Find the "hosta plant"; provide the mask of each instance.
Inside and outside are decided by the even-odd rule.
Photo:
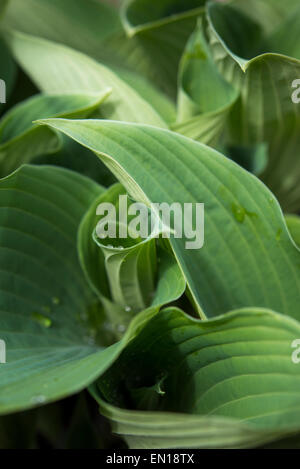
[[[97,0],[0,0],[1,28],[0,78],[6,83],[6,103],[0,104],[0,340],[7,354],[0,366],[0,447],[5,445],[7,418],[27,418],[19,412],[37,408],[48,421],[47,405],[87,389],[114,430],[130,448],[227,448],[297,446],[300,441],[300,220],[300,103],[300,10],[297,0],[238,0],[221,2],[198,0],[125,0],[118,9]],[[205,241],[200,249],[186,249],[187,236],[175,237],[171,227],[159,222],[157,232],[143,239],[129,237],[101,240],[95,230],[99,221],[98,204],[112,204],[118,214],[120,196],[126,197],[129,205],[140,202],[150,209],[151,204],[205,204]],[[80,422],[87,418],[87,409],[80,403]],[[94,437],[103,442],[101,432]]]

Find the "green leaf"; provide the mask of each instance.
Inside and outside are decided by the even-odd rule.
[[[109,187],[116,182],[115,178],[105,165],[100,161],[94,153],[78,144],[73,140],[63,135],[62,141],[62,145],[58,152],[54,154],[42,155],[34,160],[34,164],[45,165],[54,165],[75,171],[97,182],[105,187]]]
[[[98,45],[115,34],[120,32],[121,26],[117,13],[115,9],[103,3],[93,0],[26,0],[26,2],[19,0],[11,0],[5,16],[5,22],[7,27],[28,34],[41,37],[59,43],[64,44],[96,58],[100,59],[104,49]]]
[[[276,33],[270,34],[259,23],[239,9],[239,2],[224,4],[214,2],[209,4],[207,13],[209,25],[208,31],[212,53],[219,69],[226,80],[240,90],[240,97],[231,114],[230,123],[231,141],[236,144],[245,145],[260,143],[269,144],[269,153],[268,164],[261,177],[276,195],[285,211],[297,211],[300,206],[300,192],[298,183],[300,172],[297,155],[300,147],[300,108],[292,100],[292,83],[300,74],[300,49],[299,36],[294,34],[300,19],[300,9],[292,10],[286,9],[291,15],[279,28]],[[291,44],[288,38],[296,38]]]
[[[123,5],[122,17],[124,23],[130,30],[130,37],[126,34],[117,10],[98,1],[89,0],[29,0],[25,3],[21,0],[12,0],[6,15],[6,24],[8,28],[63,44],[86,54],[113,69],[123,79],[130,84],[133,80],[142,83],[134,83],[134,88],[146,99],[142,88],[147,87],[153,95],[160,96],[153,84],[158,85],[169,95],[175,97],[177,82],[177,67],[186,42],[196,23],[197,16],[203,12],[204,0],[191,0],[187,2],[168,0],[157,2],[158,7],[149,1],[137,1]],[[148,23],[131,29],[131,20],[137,10],[143,10],[144,20]],[[151,21],[155,9],[157,13],[156,22]],[[178,8],[179,14],[172,15],[172,8],[175,14]]]
[[[262,1],[258,0],[232,0],[231,3],[237,10],[249,16],[252,20],[260,25],[266,34],[270,34],[280,26],[299,4],[298,0],[286,0],[283,2],[280,0],[266,0]]]
[[[179,310],[168,308],[153,318],[127,347],[116,362],[91,388],[92,393],[99,403],[102,413],[112,421],[114,431],[125,436],[131,448],[176,447],[222,448],[256,447],[270,440],[281,438],[299,431],[300,404],[298,391],[300,375],[297,365],[292,362],[292,343],[300,332],[299,323],[268,310],[253,308],[233,312],[214,320],[202,321],[191,318]],[[139,393],[147,393],[163,375],[163,391],[156,400],[145,399],[141,411],[136,410],[136,396],[141,403]]]
[[[115,69],[115,72],[145,100],[145,101],[149,102],[156,111],[168,125],[176,121],[176,108],[174,102],[169,98],[162,92],[161,92],[151,84],[152,83],[136,73],[118,68]]]
[[[150,237],[146,240],[130,238],[130,230],[126,227],[129,236],[119,245],[121,242],[118,238],[101,240],[94,231],[93,236],[94,241],[101,250],[104,256],[105,265],[113,301],[125,309],[136,312],[144,310],[150,304],[151,298],[155,290],[155,281],[157,266],[156,244],[155,239]],[[118,222],[116,228],[120,228]]]
[[[300,217],[295,215],[287,215],[285,218],[287,226],[293,239],[299,248],[300,246]]]
[[[119,196],[127,193],[119,184],[113,186],[95,200],[83,219],[79,229],[78,242],[78,248],[81,265],[91,286],[100,298],[103,304],[109,321],[115,334],[122,336],[134,314],[146,308],[157,310],[162,306],[177,300],[185,291],[185,281],[175,260],[172,255],[160,246],[156,247],[154,239],[150,237],[146,240],[141,240],[136,244],[125,246],[123,242],[130,243],[130,239],[106,239],[104,243],[111,243],[110,247],[105,246],[98,238],[94,243],[93,238],[97,224],[101,221],[101,217],[97,214],[97,207],[102,203],[112,203],[116,208],[116,215],[118,212]]]
[[[129,35],[132,36],[142,31],[151,29],[171,22],[175,22],[179,19],[177,18],[194,16],[195,12],[198,15],[206,1],[200,0],[187,0],[184,2],[181,0],[162,0],[161,2],[153,4],[151,9],[149,9],[149,0],[127,0],[124,4],[122,11],[122,17],[123,23]]]
[[[201,29],[199,25],[189,40],[182,59],[180,69],[180,83],[178,105],[178,113],[177,124],[172,127],[175,131],[206,144],[213,145],[217,144],[220,136],[224,133],[224,127],[230,111],[238,96],[237,92],[233,86],[226,82],[218,71],[215,65],[205,38]]]
[[[256,178],[222,155],[210,148],[174,133],[149,126],[103,121],[71,121],[60,119],[40,122],[61,131],[97,154],[135,199],[146,204],[155,203],[205,203],[205,241],[203,249],[189,250],[185,248],[186,239],[171,239],[172,247],[201,314],[209,317],[242,307],[257,305],[299,318],[300,282],[299,274],[300,262],[300,252],[292,242],[280,208],[272,193]]]
[[[8,3],[9,0],[0,0],[0,19],[1,17],[4,13],[7,7]]]
[[[77,392],[93,382],[113,361],[150,313],[145,313],[134,320],[122,341],[106,349],[106,331],[100,328],[95,331],[95,318],[100,326],[104,315],[96,297],[86,282],[78,260],[76,241],[79,223],[86,210],[103,189],[92,181],[72,172],[52,167],[24,166],[0,182],[0,239],[1,289],[0,310],[1,314],[0,337],[6,344],[7,363],[0,366],[0,413],[5,414],[41,405]]]
[[[33,0],[29,0],[25,3],[21,0],[12,0],[5,18],[7,27],[11,29],[59,43],[82,52],[113,69],[117,75],[134,89],[145,100],[151,103],[158,113],[168,122],[173,122],[175,118],[175,111],[174,104],[162,93],[155,88],[152,82],[146,79],[147,74],[144,70],[144,62],[143,51],[139,52],[135,46],[135,42],[127,38],[122,26],[117,10],[95,0]],[[137,71],[141,72],[144,76],[140,75]]]
[[[300,60],[300,42],[299,38],[300,16],[300,9],[299,4],[297,7],[290,11],[286,19],[281,22],[277,29],[270,34],[266,39],[266,47],[268,47],[273,51],[279,54],[288,55],[286,56],[294,57]]]
[[[40,89],[45,92],[55,94],[59,93],[82,92],[98,93],[103,92],[109,88],[113,89],[111,97],[101,109],[101,113],[105,118],[137,122],[144,122],[166,128],[166,124],[152,106],[147,102],[132,88],[121,79],[111,70],[81,53],[59,44],[31,36],[15,32],[6,33],[7,40],[17,61]]]
[[[127,442],[132,448],[175,447],[222,448],[253,447],[258,446],[269,440],[281,438],[299,431],[300,401],[298,390],[300,377],[298,365],[292,362],[292,342],[300,335],[300,324],[295,321],[268,310],[253,308],[235,311],[210,321],[195,320],[177,309],[168,308],[149,321],[137,337],[129,344],[115,363],[92,387],[92,392],[100,404],[101,411],[113,421],[113,430],[125,436]],[[156,400],[146,398],[146,393],[163,377],[163,391]],[[136,406],[141,403],[139,392],[145,395],[140,412]]]
[[[129,0],[123,3],[121,11],[121,17],[126,31],[137,54],[139,50],[143,61],[144,74],[158,83],[163,90],[175,98],[177,86],[177,72],[180,59],[191,31],[195,28],[197,17],[203,13],[204,9],[205,0],[163,0],[154,3],[149,0]]]
[[[10,173],[23,163],[28,163],[35,157],[43,154],[54,153],[61,147],[61,139],[57,132],[46,130],[32,123],[43,115],[44,118],[53,117],[83,118],[87,117],[94,112],[107,97],[112,90],[108,90],[101,93],[95,94],[84,93],[59,95],[38,95],[14,107],[4,116],[0,122],[0,174],[4,176]]]

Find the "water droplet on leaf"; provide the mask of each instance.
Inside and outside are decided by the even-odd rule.
[[[243,223],[245,219],[246,214],[246,210],[244,208],[237,204],[233,203],[232,206],[232,211],[236,220],[240,223]]]
[[[52,320],[49,318],[37,312],[33,312],[31,315],[32,319],[37,322],[42,326],[48,328],[50,328],[52,324]]]
[[[55,305],[58,305],[62,302],[61,301],[58,297],[53,297],[52,299],[52,303]]]
[[[282,230],[280,227],[277,231],[276,236],[276,240],[279,241],[281,240]]]
[[[88,345],[92,346],[96,345],[94,344],[96,343],[94,338],[93,337],[89,337],[87,340]]]
[[[31,403],[34,404],[41,404],[45,402],[46,401],[46,397],[42,395],[37,395],[39,396],[33,396],[31,399]]]

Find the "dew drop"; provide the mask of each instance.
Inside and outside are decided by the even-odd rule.
[[[31,318],[35,321],[37,322],[42,326],[46,328],[50,328],[52,324],[52,320],[49,318],[37,312],[33,312],[31,315]]]
[[[56,297],[53,297],[52,299],[52,303],[55,305],[59,305],[61,302],[60,298]]]
[[[93,346],[95,345],[95,339],[93,337],[89,337],[87,340],[88,345]]]
[[[110,322],[107,321],[103,323],[103,329],[109,332],[113,332],[113,328]]]
[[[240,223],[243,223],[245,219],[246,214],[246,210],[244,208],[237,204],[233,203],[232,206],[232,211],[236,220]]]
[[[280,241],[281,240],[282,230],[280,227],[277,231],[276,236],[276,241]]]
[[[123,250],[125,248],[122,246],[118,246],[119,251],[120,250]]]
[[[130,312],[132,308],[130,306],[126,306],[125,309],[126,312]]]
[[[41,404],[45,402],[46,401],[46,397],[43,395],[39,395],[37,396],[33,396],[31,399],[31,403],[34,404]]]
[[[84,340],[86,344],[87,343],[90,346],[94,346],[96,342],[94,337],[91,335],[88,335],[84,336]]]

